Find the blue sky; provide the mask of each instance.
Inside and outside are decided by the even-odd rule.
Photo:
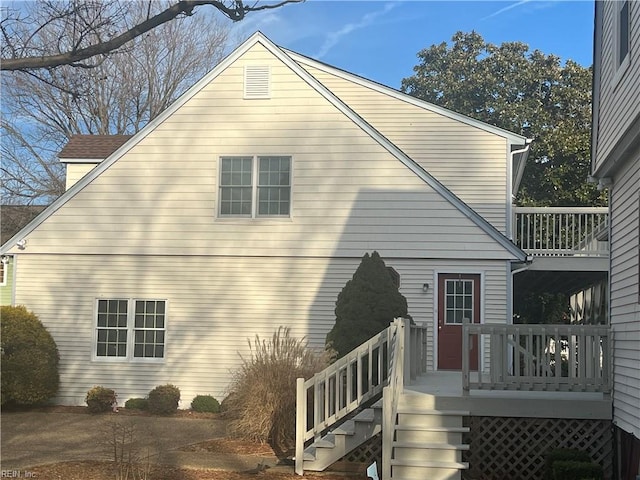
[[[416,55],[421,49],[443,42],[449,42],[456,31],[468,32],[475,30],[486,40],[496,44],[508,41],[521,41],[529,45],[530,49],[559,56],[563,62],[570,58],[584,66],[592,65],[593,21],[594,1],[572,0],[465,1],[371,0],[348,1],[338,0],[307,0],[303,3],[287,5],[276,10],[253,13],[237,25],[247,35],[259,29],[276,44],[395,88],[399,88],[402,79],[411,75],[418,60]]]

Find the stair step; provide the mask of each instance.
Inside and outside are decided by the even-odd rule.
[[[339,435],[354,435],[355,433],[355,424],[352,420],[348,420],[338,427],[334,429],[333,429],[331,433]]]
[[[455,414],[440,414],[434,413],[426,414],[422,412],[403,412],[398,414],[397,423],[399,427],[412,426],[425,428],[436,427],[463,427],[463,416]]]
[[[392,467],[392,471],[391,478],[394,480],[461,480],[461,473],[463,469],[457,468],[414,466],[397,465]],[[444,462],[438,462],[442,464]]]
[[[435,443],[429,443],[407,442],[394,441],[393,444],[394,448],[403,448],[426,449],[432,449],[455,450],[469,450],[469,444],[457,444]]]
[[[393,458],[405,465],[409,462],[433,462],[456,463],[462,461],[462,454],[464,449],[462,445],[455,445],[442,443],[440,444],[429,444],[407,443],[401,442],[397,443],[393,443]]]
[[[443,410],[423,409],[418,407],[404,406],[405,407],[399,406],[397,410],[398,415],[399,414],[431,415],[446,416],[470,416],[470,411],[454,410]]]
[[[437,443],[450,444],[462,444],[463,434],[469,430],[467,427],[421,427],[412,425],[407,428],[396,428],[396,441],[408,443],[431,444]]]
[[[317,448],[335,448],[335,437],[333,434],[329,434],[324,437],[320,439],[313,442],[312,446],[313,446]]]
[[[365,422],[373,422],[375,419],[375,413],[373,409],[365,409],[357,414],[353,419],[354,421]]]
[[[440,426],[431,426],[409,425],[397,425],[394,430],[411,431],[427,431],[438,432],[461,433],[466,433],[470,432],[470,427],[462,427]]]
[[[463,470],[469,468],[469,462],[450,462],[432,461],[410,460],[403,460],[391,459],[391,466],[410,467],[438,468],[447,469],[452,469]]]

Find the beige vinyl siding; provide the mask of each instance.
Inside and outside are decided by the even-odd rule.
[[[600,91],[597,133],[597,147],[594,170],[598,170],[635,119],[640,109],[640,83],[638,79],[640,75],[640,3],[630,0],[629,5],[630,35],[629,66],[620,78],[616,78],[616,32],[615,24],[618,10],[614,2],[603,3],[603,30],[601,50],[602,57],[600,85]]]
[[[26,305],[37,314],[56,340],[60,353],[61,388],[58,401],[64,404],[82,404],[87,390],[95,384],[116,388],[121,404],[128,398],[145,396],[157,384],[174,383],[181,389],[184,408],[195,394],[212,394],[221,400],[226,395],[231,371],[239,366],[240,355],[249,356],[247,340],[256,337],[269,338],[279,326],[289,326],[295,337],[306,336],[312,346],[322,347],[327,333],[333,325],[335,302],[338,294],[357,268],[361,258],[328,259],[324,258],[169,257],[152,256],[25,255],[21,260],[18,278],[18,288],[17,303]],[[97,298],[167,299],[166,358],[162,363],[112,362],[92,360],[95,303]],[[424,282],[431,283],[435,271],[474,271],[485,275],[485,321],[505,322],[504,297],[496,294],[505,288],[504,262],[451,262],[386,258],[386,262],[401,274],[401,292],[407,297],[410,313],[416,322],[427,324],[430,333],[429,350],[433,352],[433,287],[425,295],[421,287]],[[433,369],[433,358],[429,358],[429,367]]]
[[[611,218],[611,324],[614,340],[614,419],[620,427],[640,438],[640,330],[639,275],[640,263],[639,254],[640,222],[639,218],[640,186],[640,151],[636,151],[634,155],[627,159],[625,168],[616,176],[611,194],[612,213]]]
[[[99,163],[94,163],[89,164],[85,163],[66,163],[66,189],[67,190],[76,183],[95,167]]]
[[[15,257],[11,256],[7,256],[7,263],[3,265],[4,278],[4,283],[0,283],[0,305],[13,305],[14,273],[14,267]],[[3,280],[0,276],[0,281]]]
[[[358,114],[499,230],[505,232],[507,206],[510,200],[507,196],[508,164],[506,139],[398,99],[302,63],[303,67],[355,110]]]
[[[497,259],[506,260],[510,254],[307,84],[259,44],[223,72],[77,194],[28,236],[28,253],[46,252],[60,254],[100,254],[106,251],[126,255],[140,255],[361,256],[364,251],[376,249],[388,256]],[[292,157],[292,218],[229,219],[217,217],[218,158],[229,155],[286,155]],[[269,65],[272,76],[270,99],[244,100],[242,77],[245,65]]]

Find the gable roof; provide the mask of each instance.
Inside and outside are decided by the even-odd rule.
[[[107,158],[132,137],[132,135],[73,135],[69,141],[59,153],[58,158],[62,161],[75,161],[87,159],[98,160],[102,160]]]
[[[48,208],[8,242],[0,248],[0,252],[8,251],[12,247],[11,243],[19,240],[33,230],[120,158],[175,112],[198,92],[212,81],[222,72],[256,44],[260,44],[294,72],[324,98],[421,179],[468,218],[518,260],[522,261],[526,260],[526,254],[493,226],[448,189],[372,126],[305,69],[284,50],[274,44],[260,32],[256,32],[248,39],[187,91],[162,113],[131,138],[78,182],[71,187]],[[527,141],[524,137],[511,134],[516,139]],[[397,92],[398,95],[410,96]]]
[[[516,196],[521,182],[529,152],[529,146],[532,140],[521,135],[481,121],[426,101],[379,83],[289,50],[283,49],[289,56],[301,65],[307,65],[326,73],[336,76],[345,80],[422,109],[442,116],[477,129],[505,138],[511,146],[513,155],[512,176],[512,195]]]
[[[505,138],[515,145],[524,145],[529,141],[526,137],[492,125],[426,101],[374,81],[325,63],[316,60],[293,51],[286,49],[282,49],[290,57],[299,64],[305,64],[357,84],[371,89],[402,101],[462,123]]]

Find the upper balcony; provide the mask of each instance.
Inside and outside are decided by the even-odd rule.
[[[606,279],[609,266],[608,215],[608,207],[514,207],[513,232],[513,242],[532,257],[532,261],[514,277],[514,289],[516,296],[528,292],[560,292],[571,294],[602,281]]]
[[[609,253],[608,236],[608,207],[514,207],[514,218],[513,225],[514,243],[531,256],[539,257],[608,257]]]

